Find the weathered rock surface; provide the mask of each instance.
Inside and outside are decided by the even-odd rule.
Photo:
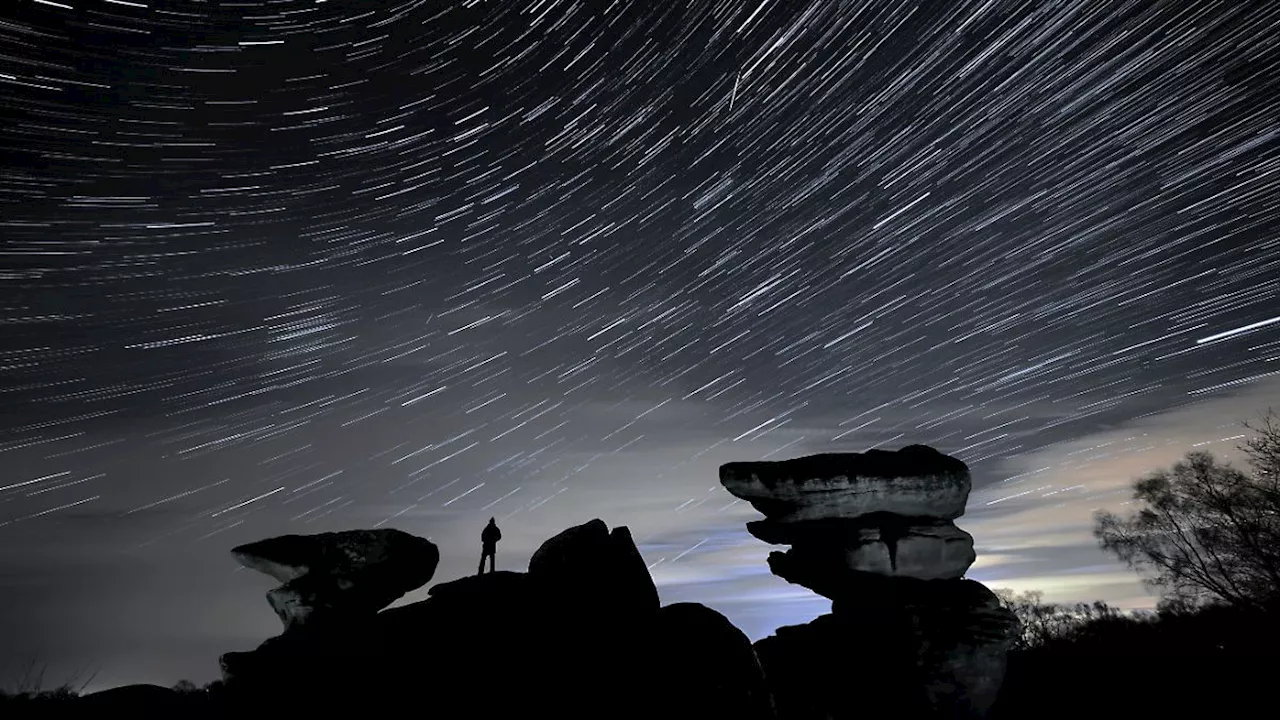
[[[729,463],[720,468],[721,483],[733,494],[752,503],[767,519],[748,523],[749,532],[767,543],[792,546],[767,558],[773,574],[833,599],[833,612],[806,625],[782,628],[756,645],[781,717],[830,720],[874,717],[917,718],[972,718],[985,716],[994,701],[1004,673],[1006,654],[1016,630],[1016,620],[983,585],[961,578],[976,559],[972,537],[951,521],[963,514],[972,481],[966,464],[926,446],[914,445],[900,450],[818,455],[777,462]]]
[[[962,515],[971,487],[970,472],[963,462],[924,445],[911,445],[897,451],[869,450],[863,453],[837,453],[821,454],[780,461],[734,462],[720,466],[720,481],[733,495],[749,502],[774,522],[783,523],[836,518],[851,519],[875,513],[889,513],[906,517],[925,517],[950,520]]]
[[[318,622],[326,622],[375,613],[409,592],[429,582],[439,562],[439,551],[431,541],[394,529],[377,529],[303,535],[284,535],[236,547],[232,551],[233,556],[242,566],[259,571],[285,583],[267,593],[267,599],[287,630]]]
[[[972,536],[948,521],[919,520],[917,524],[885,520],[877,524],[864,524],[868,516],[854,520],[827,520],[785,524],[775,524],[768,520],[748,523],[748,530],[759,539],[772,544],[790,544],[796,546],[785,553],[774,553],[788,556],[778,560],[792,568],[787,579],[815,590],[813,584],[822,582],[823,578],[807,578],[808,568],[825,575],[838,569],[923,579],[961,578],[976,558]]]
[[[791,551],[770,555],[770,564],[779,576],[824,594],[847,583],[837,575],[865,573],[921,579],[960,579],[975,560],[972,537],[951,522],[963,513],[971,483],[969,470],[963,462],[920,444],[897,451],[871,450],[864,453],[832,453],[771,462],[728,463],[720,468],[721,482],[734,496],[750,501],[767,519],[747,524],[753,535],[772,544],[793,545]]]
[[[232,548],[232,555],[242,566],[260,571],[282,582],[288,582],[308,574],[320,573],[342,575],[377,566],[414,576],[431,575],[439,556],[438,549],[430,541],[399,530],[388,529],[355,530],[304,535],[291,534],[269,538]]]

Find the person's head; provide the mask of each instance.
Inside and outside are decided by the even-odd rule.
[[[493,517],[491,517],[489,521],[489,524],[492,525],[496,524],[496,519]]]

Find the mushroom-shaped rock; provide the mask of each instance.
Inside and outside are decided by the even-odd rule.
[[[767,558],[773,574],[832,599],[832,613],[801,626],[780,628],[775,635],[755,643],[756,652],[770,681],[779,717],[858,718],[862,717],[979,718],[989,710],[1003,677],[1005,656],[1017,623],[983,585],[961,578],[975,559],[973,538],[951,521],[963,514],[972,482],[966,464],[926,446],[914,445],[897,450],[809,456],[786,461],[730,463],[720,467],[720,481],[732,494],[748,501],[767,517],[747,524],[750,532],[767,543],[792,546]]]
[[[720,481],[730,493],[750,503],[769,518],[779,523],[836,518],[850,519],[876,513],[890,513],[901,516],[953,519],[962,515],[971,487],[970,473],[965,463],[925,445],[911,445],[895,451],[873,449],[863,453],[827,453],[779,461],[734,462],[720,466]]]
[[[806,456],[783,461],[727,463],[720,468],[720,481],[733,495],[746,500],[767,516],[765,520],[747,524],[751,533],[768,543],[794,546],[787,553],[772,553],[769,563],[776,575],[831,597],[862,573],[921,579],[952,579],[962,577],[975,560],[972,537],[951,522],[963,513],[971,485],[969,470],[963,462],[924,445],[911,445],[897,451],[871,450],[864,453],[834,453]]]
[[[231,553],[241,565],[264,573],[285,583],[267,593],[268,600],[287,630],[317,621],[372,615],[405,594],[429,582],[439,562],[439,551],[431,541],[394,529],[376,529],[274,537],[234,548]]]
[[[575,596],[594,605],[603,612],[653,612],[660,606],[657,589],[627,527],[619,525],[612,530],[599,518],[586,523],[569,528],[544,542],[532,555],[529,565],[529,576],[537,581],[555,587],[567,596]]]

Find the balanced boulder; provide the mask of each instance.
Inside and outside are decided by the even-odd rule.
[[[439,561],[439,551],[431,541],[394,529],[376,529],[274,537],[233,548],[232,555],[242,566],[262,572],[285,584],[266,593],[268,600],[287,630],[304,625],[372,615],[407,593],[424,585],[431,580]]]
[[[972,537],[952,522],[963,514],[972,483],[966,463],[925,446],[913,444],[898,451],[870,450],[865,453],[831,453],[775,462],[728,463],[720,468],[720,481],[732,494],[749,502],[767,517],[748,524],[749,531],[764,542],[792,547],[768,556],[773,574],[833,599],[833,612],[805,625],[786,627],[754,644],[776,700],[779,717],[849,719],[868,717],[933,718],[982,717],[993,703],[1004,673],[1006,653],[1016,629],[1016,620],[984,585],[962,578],[976,558]]]
[[[779,576],[828,596],[861,573],[921,579],[961,578],[975,560],[972,537],[951,522],[962,514],[971,488],[970,472],[964,462],[922,445],[912,445],[898,451],[870,450],[865,453],[829,453],[782,461],[728,463],[720,468],[720,481],[732,494],[747,501],[767,516],[765,520],[747,524],[750,532],[767,543],[793,546],[787,553],[772,553],[769,562]]]

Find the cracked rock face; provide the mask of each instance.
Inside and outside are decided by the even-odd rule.
[[[894,522],[883,518],[867,522],[865,517],[854,520],[831,520],[777,525],[767,520],[748,523],[748,529],[755,537],[772,544],[794,546],[786,554],[791,565],[811,566],[931,580],[962,577],[976,559],[973,536],[948,521]]]

